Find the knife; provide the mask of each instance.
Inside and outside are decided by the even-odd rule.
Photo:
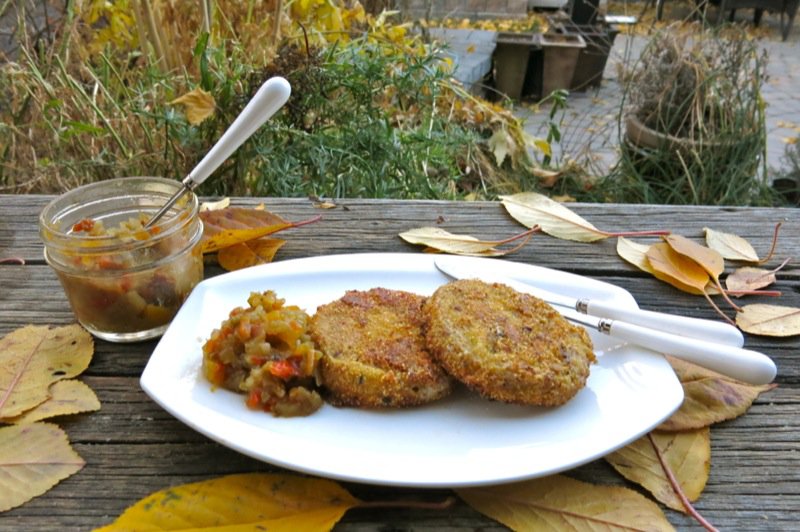
[[[743,335],[737,328],[727,323],[644,310],[637,308],[624,308],[601,301],[586,299],[580,299],[548,291],[539,287],[527,284],[525,290],[518,290],[534,296],[556,306],[569,308],[584,314],[621,321],[677,335],[738,347],[742,347],[744,343]],[[509,284],[507,277],[500,277],[491,272],[486,271],[486,267],[477,262],[469,266],[468,261],[476,260],[450,256],[436,258],[434,262],[437,268],[448,276],[459,279],[466,278],[478,278],[485,281]]]
[[[772,382],[777,372],[774,362],[764,354],[735,346],[674,334],[615,319],[600,318],[584,314],[567,307],[556,308],[565,318],[610,336],[654,351],[671,355],[744,382],[760,385]],[[453,264],[454,261],[441,261],[437,258],[435,263],[438,268],[449,276],[460,279],[471,278],[489,282],[502,283],[520,292],[538,297],[539,289],[518,281],[489,273],[479,273],[474,269]]]

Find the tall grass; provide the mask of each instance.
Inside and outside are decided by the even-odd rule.
[[[396,197],[482,197],[529,188],[531,175],[520,124],[507,110],[471,96],[450,79],[450,66],[440,52],[382,18],[363,17],[346,27],[318,27],[319,19],[292,19],[294,3],[218,1],[201,10],[184,10],[176,2],[121,1],[102,5],[106,11],[89,16],[69,2],[65,24],[55,43],[43,49],[24,45],[18,60],[0,65],[0,154],[0,192],[59,192],[84,183],[127,175],[157,175],[181,179],[203,156],[268,76],[285,75],[294,86],[293,96],[283,111],[258,131],[202,188],[203,193]],[[217,103],[214,114],[199,125],[189,125],[180,108],[168,103],[195,87],[209,92]],[[499,130],[517,150],[498,165],[486,141]],[[126,20],[139,21],[127,34],[105,31]]]
[[[627,84],[620,120],[621,144],[620,159],[614,171],[602,182],[615,201],[637,203],[740,205],[773,203],[774,198],[766,182],[766,133],[763,98],[761,94],[766,58],[740,30],[731,28],[722,33],[708,32],[691,37],[668,32],[655,34],[641,55]],[[627,118],[634,117],[659,136],[655,144],[644,144],[625,134]]]

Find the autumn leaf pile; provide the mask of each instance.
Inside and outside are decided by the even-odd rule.
[[[538,193],[526,192],[501,197],[501,202],[510,216],[530,230],[500,241],[483,241],[471,235],[455,235],[439,227],[423,227],[403,232],[398,235],[409,243],[426,246],[427,251],[473,256],[499,257],[511,253],[528,243],[534,233],[541,232],[557,238],[586,243],[595,242],[613,237],[617,238],[616,251],[620,257],[637,268],[686,293],[703,296],[723,319],[751,334],[778,337],[800,335],[800,309],[773,304],[752,304],[740,306],[730,298],[750,295],[779,296],[780,292],[765,289],[777,280],[776,274],[792,259],[788,257],[772,270],[756,267],[771,260],[777,240],[780,224],[776,225],[773,245],[766,258],[760,258],[750,243],[740,236],[704,227],[706,246],[686,237],[663,230],[624,232],[610,232],[599,229],[564,205]],[[728,316],[711,297],[720,296],[735,312],[735,319]],[[632,240],[631,237],[660,237],[662,241],[647,244]],[[723,283],[721,277],[726,270],[725,260],[741,264],[726,276]],[[521,239],[521,243],[502,248],[498,247]]]
[[[0,338],[0,424],[9,425],[0,427],[0,512],[23,504],[28,500],[45,492],[58,482],[78,472],[85,463],[70,446],[65,432],[55,424],[40,422],[44,419],[98,410],[100,404],[92,389],[75,378],[87,368],[93,353],[92,337],[79,325],[51,328],[43,326],[26,326]]]

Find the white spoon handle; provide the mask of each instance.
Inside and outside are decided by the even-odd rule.
[[[688,338],[619,321],[609,320],[599,320],[598,329],[616,338],[688,361],[744,382],[760,385],[772,382],[777,372],[774,362],[764,354],[754,351],[701,340]]]
[[[266,81],[222,136],[206,155],[188,175],[184,182],[189,188],[193,188],[206,180],[233,152],[286,103],[291,93],[291,87],[286,79],[279,77],[273,77]]]

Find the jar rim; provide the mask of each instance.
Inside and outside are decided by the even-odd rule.
[[[143,177],[124,177],[90,183],[71,190],[51,200],[40,213],[39,219],[40,235],[46,246],[61,249],[66,248],[91,250],[92,255],[114,251],[131,250],[143,246],[149,246],[172,235],[194,219],[199,211],[199,200],[192,191],[188,191],[169,211],[175,214],[162,217],[154,226],[150,238],[139,240],[124,240],[106,235],[90,235],[71,232],[72,226],[61,228],[61,219],[69,213],[86,206],[114,199],[124,199],[132,201],[139,197],[149,197],[163,199],[162,203],[152,208],[153,213],[173,195],[183,188],[182,182],[165,178],[141,176]],[[88,203],[81,199],[92,198]],[[160,186],[164,190],[156,190]]]
[[[72,267],[67,263],[58,260],[48,252],[48,246],[44,247],[43,254],[45,261],[48,265],[56,270],[73,276],[110,277],[117,277],[121,274],[129,275],[144,271],[156,269],[167,263],[174,261],[177,257],[181,256],[188,252],[192,252],[192,250],[198,243],[202,237],[203,231],[203,227],[202,222],[198,219],[197,227],[194,233],[183,248],[173,253],[164,256],[152,262],[143,263],[138,265],[120,270],[113,269],[105,270],[101,269],[93,270],[88,270],[76,267]],[[96,249],[98,255],[103,248],[97,248],[92,248],[93,255]],[[119,251],[123,248],[115,247],[114,252]]]

